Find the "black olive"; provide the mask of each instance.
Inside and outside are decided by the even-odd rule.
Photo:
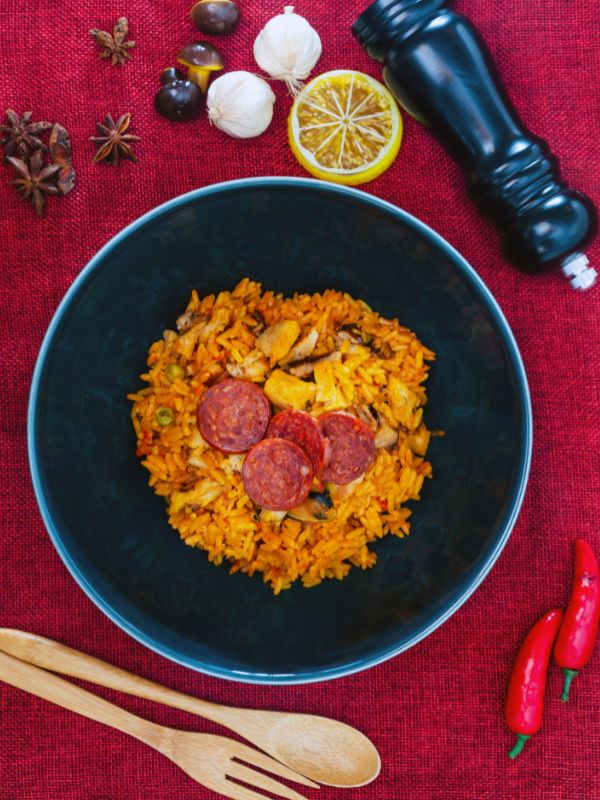
[[[206,34],[216,36],[230,33],[237,27],[240,17],[240,10],[233,0],[199,0],[192,8],[190,13],[193,22],[198,29]]]
[[[181,73],[176,68],[167,68],[161,74],[160,80],[163,85],[155,96],[154,103],[156,111],[166,118],[173,121],[187,121],[197,115],[201,107],[203,96],[199,87],[194,83],[185,79]]]

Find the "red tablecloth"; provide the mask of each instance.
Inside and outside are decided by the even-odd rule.
[[[96,250],[134,218],[181,192],[222,180],[265,174],[303,175],[286,145],[285,119],[290,103],[283,88],[277,88],[276,116],[268,133],[255,141],[235,142],[202,121],[176,126],[157,117],[151,107],[160,69],[172,63],[179,46],[196,37],[187,16],[189,1],[4,0],[0,36],[0,104],[66,124],[73,136],[78,184],[71,197],[50,202],[44,219],[37,219],[9,187],[10,170],[0,168],[0,329],[3,339],[1,454],[0,624],[43,634],[174,687],[223,703],[321,713],[357,725],[371,737],[383,754],[382,776],[371,786],[348,792],[325,789],[308,795],[328,799],[511,800],[597,800],[600,796],[600,650],[576,683],[569,705],[559,702],[559,671],[552,670],[543,729],[515,763],[505,757],[512,739],[503,723],[503,699],[511,665],[522,636],[540,614],[567,598],[571,577],[573,539],[586,536],[600,552],[600,351],[600,289],[577,296],[559,276],[523,278],[500,257],[496,235],[468,202],[462,177],[438,144],[410,118],[400,156],[389,172],[364,189],[395,203],[430,224],[462,252],[490,286],[513,327],[528,371],[536,423],[531,479],[520,519],[502,556],[483,586],[451,620],[411,651],[368,672],[329,683],[293,688],[252,687],[216,680],[175,665],[139,645],[103,616],[72,580],[50,543],[37,509],[28,474],[25,430],[27,398],[33,366],[46,326],[67,287]],[[600,201],[599,115],[600,23],[596,0],[474,0],[458,3],[487,38],[514,101],[531,128],[550,141],[569,181]],[[0,684],[0,799],[5,800],[166,800],[213,797],[165,759],[123,735]],[[297,5],[323,36],[324,53],[318,70],[347,67],[380,73],[351,37],[349,26],[365,5],[361,0],[305,0]],[[132,112],[132,130],[141,135],[138,164],[124,163],[118,171],[91,165],[93,124],[107,113]],[[253,69],[252,39],[279,5],[265,0],[242,0],[244,18],[237,34],[219,42],[232,69]],[[131,63],[120,69],[99,61],[88,28],[106,28],[125,13],[137,44]],[[120,697],[121,705],[159,721],[188,729],[211,730],[200,720],[148,703]],[[597,244],[588,251],[600,263]]]

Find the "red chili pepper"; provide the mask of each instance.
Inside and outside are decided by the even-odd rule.
[[[557,664],[564,669],[565,679],[562,694],[562,700],[567,701],[572,680],[589,660],[594,646],[600,619],[600,594],[598,562],[590,545],[581,538],[575,541],[575,568],[573,586],[570,600],[554,648],[554,658]]]
[[[543,616],[529,632],[518,654],[509,685],[506,703],[506,721],[510,729],[517,734],[517,741],[508,756],[514,758],[520,753],[526,741],[541,728],[547,669],[553,644],[559,629],[563,615],[561,610],[554,609]]]

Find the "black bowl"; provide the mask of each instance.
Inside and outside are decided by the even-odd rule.
[[[266,178],[212,186],[175,199],[141,218],[105,246],[76,279],[53,319],[40,354],[32,386],[29,422],[30,463],[39,506],[56,548],[79,584],[108,616],[143,643],[171,659],[214,675],[254,682],[290,683],[326,679],[363,669],[395,655],[425,637],[452,614],[483,580],[508,538],[523,497],[530,461],[531,413],[525,372],[509,326],[488,290],[462,257],[431,229],[395,207],[357,191],[307,180]],[[435,472],[414,508],[411,536],[402,540],[390,536],[375,545],[379,563],[370,571],[353,570],[343,582],[329,581],[309,590],[296,586],[276,598],[258,576],[230,575],[226,566],[214,567],[203,552],[185,546],[167,523],[164,501],[154,495],[136,455],[127,393],[139,386],[148,347],[184,308],[193,287],[202,295],[233,287],[244,275],[263,282],[265,288],[285,292],[339,289],[363,299],[384,316],[397,317],[437,353],[428,385],[427,424],[446,433],[433,440],[428,454]]]

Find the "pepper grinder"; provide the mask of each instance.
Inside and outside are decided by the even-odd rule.
[[[546,142],[533,134],[525,127],[511,103],[496,71],[490,52],[479,34],[465,17],[449,9],[450,0],[376,0],[356,21],[352,28],[354,35],[372,57],[383,64],[383,79],[404,109],[431,130],[465,170],[473,199],[481,210],[490,216],[500,230],[506,256],[522,271],[536,274],[559,267],[576,290],[587,290],[596,282],[597,274],[581,249],[595,237],[597,225],[596,210],[588,197],[567,187],[560,177],[557,163]]]

